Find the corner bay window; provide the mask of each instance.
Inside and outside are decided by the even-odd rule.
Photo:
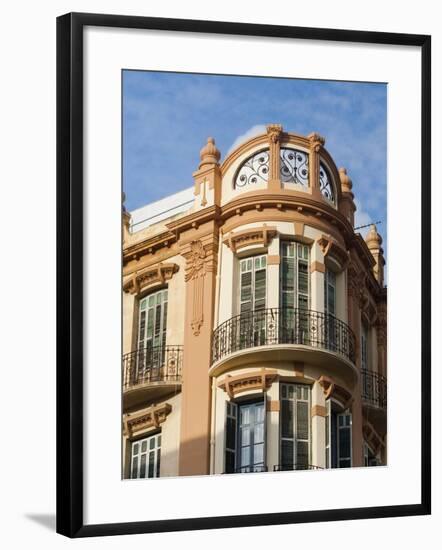
[[[160,477],[160,466],[161,444],[161,434],[156,434],[146,438],[132,442],[131,449],[131,472],[130,476],[132,479],[147,478],[153,478]]]

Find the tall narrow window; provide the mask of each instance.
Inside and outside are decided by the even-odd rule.
[[[282,343],[308,343],[308,315],[310,288],[309,265],[309,247],[303,244],[292,242],[282,242],[281,265],[281,284],[280,282],[281,296],[280,300],[281,306],[280,338]]]
[[[311,435],[310,420],[310,387],[306,385],[296,384],[281,384],[281,402],[280,425],[280,469],[284,470],[303,469],[309,469],[309,464]]]
[[[336,332],[337,328],[336,319],[336,274],[328,268],[325,272],[324,283],[324,303],[325,321],[324,325],[325,329],[325,340],[329,349],[335,350],[337,341],[337,336]]]
[[[154,378],[157,377],[164,361],[166,339],[168,294],[167,289],[148,295],[140,301],[139,314],[138,337],[138,376],[142,375]]]
[[[351,447],[351,435],[352,417],[350,411],[338,411],[337,406],[328,399],[326,405],[327,412],[326,421],[326,468],[338,468],[351,467],[352,456]]]
[[[266,308],[266,256],[262,255],[240,260],[240,313],[259,310]]]
[[[225,468],[226,473],[241,472],[239,473],[261,472],[265,470],[265,413],[264,400],[258,402],[238,404],[228,402],[226,408]]]
[[[160,477],[161,434],[157,434],[132,443],[131,470],[131,478],[151,478]]]

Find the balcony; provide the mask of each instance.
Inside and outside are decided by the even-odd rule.
[[[380,409],[386,409],[387,405],[387,381],[385,377],[375,372],[362,369],[362,398],[364,402],[370,406]]]
[[[357,377],[355,362],[355,337],[349,326],[332,315],[311,310],[290,308],[269,308],[240,314],[221,324],[213,334],[211,375],[217,375],[231,368],[252,363],[254,359],[271,361],[275,359],[292,361],[297,360],[321,365],[325,362],[330,369],[341,368],[344,363],[351,371],[353,382]]]
[[[123,405],[125,409],[137,406],[144,402],[162,397],[176,391],[177,386],[181,386],[181,379],[183,356],[183,346],[157,346],[137,350],[124,355],[122,360],[123,378]]]

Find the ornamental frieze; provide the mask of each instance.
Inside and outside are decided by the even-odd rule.
[[[239,249],[254,245],[266,247],[270,244],[277,233],[276,227],[264,225],[263,226],[251,228],[236,232],[231,231],[227,237],[223,241],[235,254]]]
[[[267,369],[264,368],[253,372],[249,372],[234,376],[228,375],[217,385],[226,392],[231,399],[238,394],[249,390],[263,391],[268,390],[277,377],[277,370]]]
[[[135,413],[129,413],[124,416],[123,423],[124,433],[130,438],[153,427],[158,428],[166,419],[172,410],[172,406],[168,403],[164,403],[160,405],[153,405],[146,409],[144,409]]]

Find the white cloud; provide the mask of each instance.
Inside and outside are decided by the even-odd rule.
[[[258,125],[255,125],[250,128],[244,133],[236,138],[228,150],[227,154],[228,154],[237,147],[244,142],[258,135],[262,134],[266,132],[266,127],[263,123]]]

